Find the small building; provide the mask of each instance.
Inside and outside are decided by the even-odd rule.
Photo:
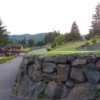
[[[1,56],[9,54],[12,55],[19,55],[23,53],[25,53],[24,49],[22,44],[9,44],[0,48],[0,54]]]

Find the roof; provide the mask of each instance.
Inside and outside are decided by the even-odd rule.
[[[7,45],[5,46],[7,47],[11,47],[13,46],[16,47],[14,46],[18,47],[22,47],[24,45],[22,44],[9,44]]]
[[[8,45],[1,47],[0,50],[4,51],[8,51],[8,48],[13,47],[11,46],[18,47],[22,47],[24,45],[20,44],[8,44]]]

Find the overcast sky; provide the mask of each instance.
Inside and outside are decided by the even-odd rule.
[[[87,34],[88,32],[89,27],[90,29],[92,18],[92,14],[96,13],[95,12],[95,8],[98,3],[100,0],[0,0],[0,16],[3,21],[4,25],[6,25],[9,32],[10,30],[11,34],[22,34],[27,33],[34,34],[43,32],[47,32],[55,30],[60,30],[61,34],[62,33],[70,32],[71,26],[74,20],[77,24],[79,27],[81,35],[82,34]]]

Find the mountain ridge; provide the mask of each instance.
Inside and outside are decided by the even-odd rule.
[[[40,41],[44,39],[45,35],[45,33],[32,34],[26,33],[24,34],[19,34],[21,35],[13,34],[15,35],[10,35],[7,37],[11,40],[20,40],[24,38],[25,36],[26,40],[32,39],[36,41]]]

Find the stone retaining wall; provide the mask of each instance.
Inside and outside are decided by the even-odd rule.
[[[69,100],[99,100],[100,96],[100,57],[95,55],[56,55],[55,57],[45,56],[37,56],[33,55],[31,56],[26,56],[24,57],[17,77],[16,90],[16,91],[18,95],[19,96],[31,98],[43,98],[43,100],[47,99],[60,100],[58,99]]]

